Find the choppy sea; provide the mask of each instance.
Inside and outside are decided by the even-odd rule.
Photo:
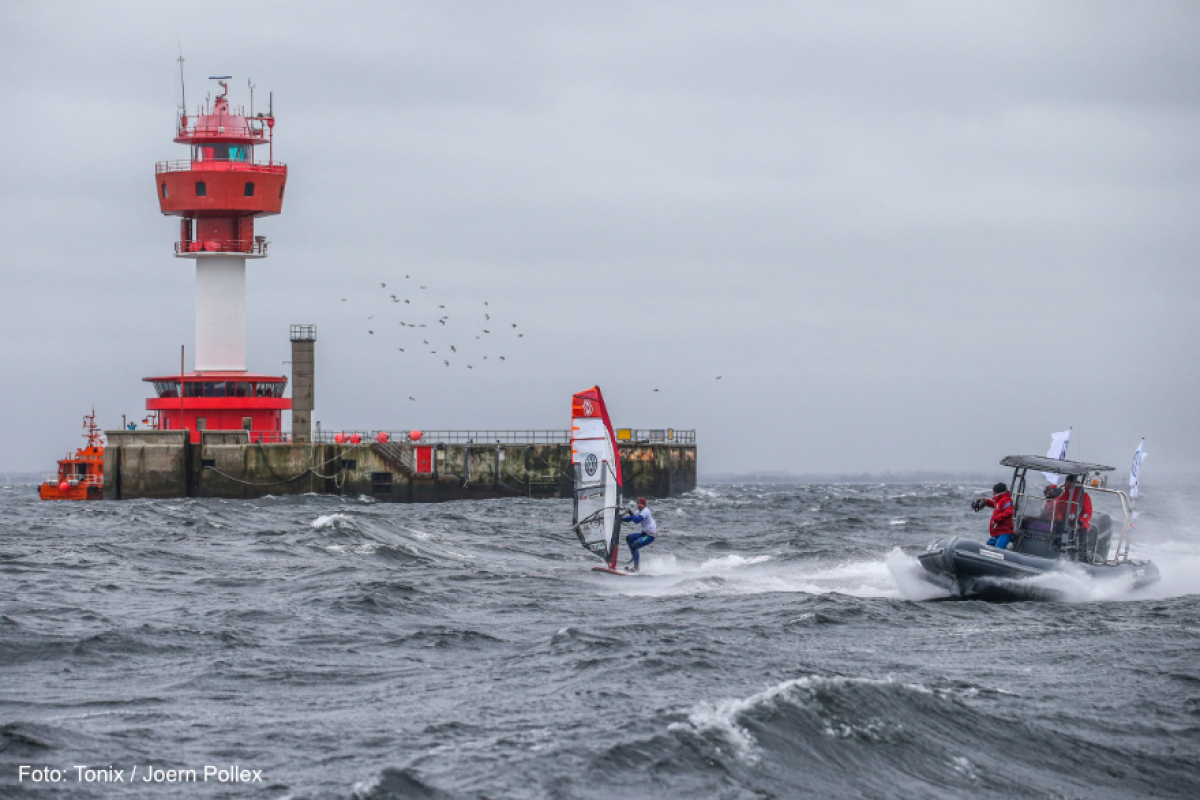
[[[1155,560],[1164,578],[1143,590],[1066,573],[1055,578],[1064,602],[951,601],[921,579],[914,553],[942,534],[983,532],[987,518],[968,509],[983,484],[883,485],[716,485],[652,504],[662,532],[635,579],[603,575],[569,531],[570,501],[513,499],[413,506],[331,497],[66,503],[39,503],[31,486],[0,487],[0,797],[529,798],[1196,798],[1200,790],[1200,491],[1185,486],[1144,488],[1133,556]]]

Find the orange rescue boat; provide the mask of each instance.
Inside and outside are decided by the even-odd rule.
[[[94,408],[92,414],[83,418],[84,436],[87,440],[87,445],[77,450],[74,456],[69,455],[58,462],[58,473],[56,477],[48,477],[39,487],[39,495],[42,500],[97,500],[102,498],[104,457],[104,444],[103,435],[95,424]]]

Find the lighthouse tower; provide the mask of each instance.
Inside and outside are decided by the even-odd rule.
[[[254,231],[254,219],[281,213],[287,177],[287,166],[273,159],[273,113],[250,115],[229,105],[227,78],[217,78],[223,92],[193,118],[179,114],[175,142],[189,147],[189,158],[156,164],[156,188],[162,214],[180,217],[179,239],[174,246],[175,257],[195,260],[196,294],[194,372],[143,379],[154,384],[157,396],[147,401],[147,409],[156,412],[158,429],[190,429],[195,442],[202,429],[241,429],[278,436],[281,412],[292,405],[283,395],[287,377],[251,374],[246,371],[245,273],[247,260],[266,258],[268,242]]]

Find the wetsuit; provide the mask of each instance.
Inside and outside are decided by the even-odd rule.
[[[985,505],[994,509],[989,526],[989,539],[986,545],[1006,549],[1014,533],[1013,519],[1014,515],[1014,506],[1009,492],[1004,492],[984,501]]]
[[[641,531],[627,535],[626,540],[630,550],[635,572],[639,564],[639,550],[654,542],[657,529],[656,523],[649,508],[645,507],[636,514],[623,517],[621,522],[635,522],[641,524]]]

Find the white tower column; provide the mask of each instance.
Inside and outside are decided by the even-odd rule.
[[[245,287],[246,259],[242,256],[214,256],[196,257],[196,313],[195,370],[200,372],[213,371],[246,371],[245,338]]]

